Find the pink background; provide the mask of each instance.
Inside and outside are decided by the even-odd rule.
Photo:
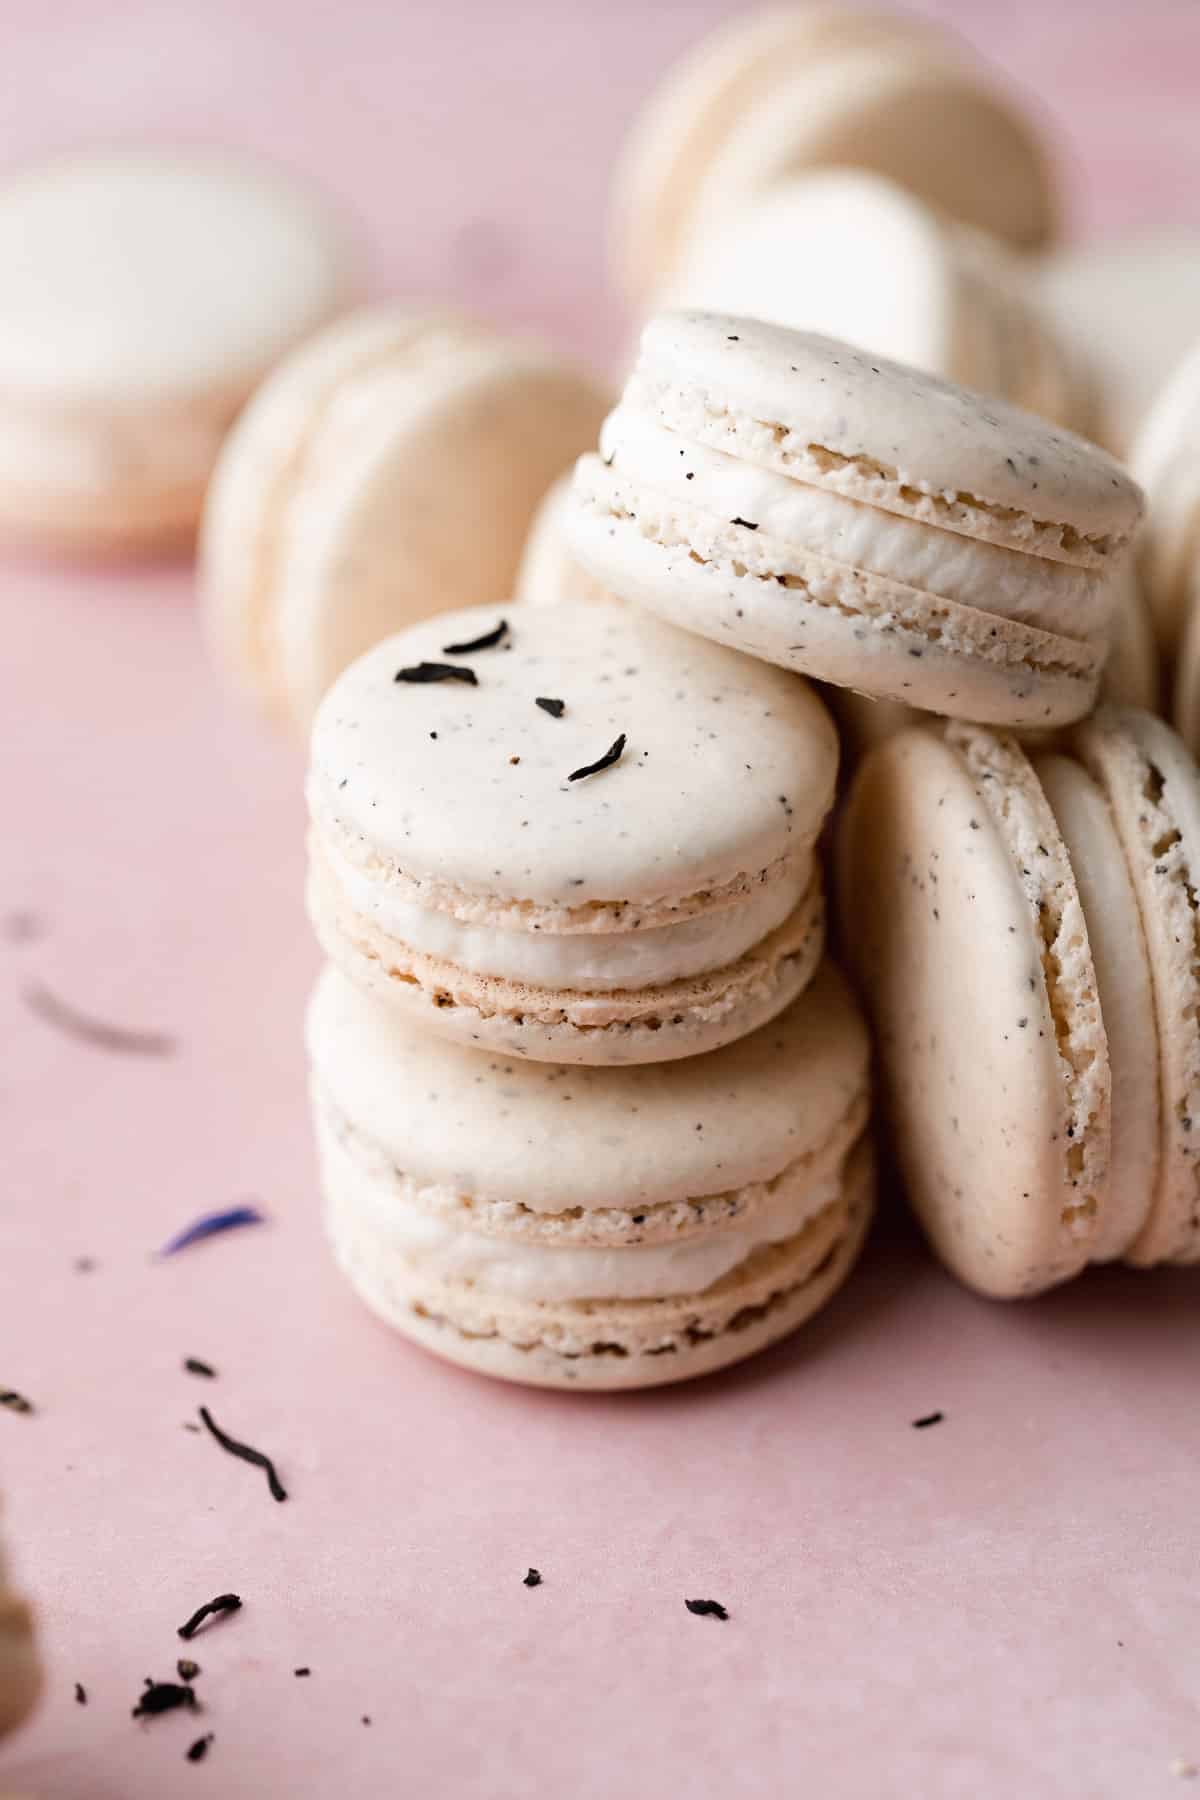
[[[227,701],[205,664],[186,573],[60,575],[9,565],[0,570],[0,757],[7,802],[0,852],[0,1119],[6,1170],[0,1217],[0,1380],[30,1393],[37,1416],[0,1415],[0,1471],[20,1573],[40,1601],[50,1686],[36,1721],[0,1751],[0,1786],[55,1800],[144,1800],[203,1790],[224,1796],[567,1795],[1118,1796],[1174,1792],[1171,1759],[1200,1760],[1197,1598],[1200,1313],[1194,1276],[1103,1272],[1030,1307],[989,1307],[952,1287],[902,1228],[890,1227],[843,1298],[790,1346],[690,1390],[587,1402],[495,1387],[423,1358],[363,1315],[328,1266],[318,1235],[298,1019],[317,960],[301,913],[300,757]],[[627,329],[600,289],[605,174],[634,102],[676,50],[729,8],[717,0],[323,5],[9,2],[0,19],[0,162],[97,136],[214,136],[273,152],[322,182],[357,215],[380,285],[407,295],[450,294],[604,356]],[[1053,105],[1081,229],[1200,217],[1200,6],[1107,1],[954,6],[938,6]],[[245,1609],[196,1641],[203,1719],[129,1720],[144,1675],[168,1676],[181,1649],[173,1628],[202,1600],[231,1587]],[[30,1014],[21,993],[35,979],[95,1013],[177,1035],[169,1060],[110,1057],[64,1039]],[[155,1265],[148,1252],[192,1215],[253,1194],[274,1222]],[[181,1427],[203,1400],[224,1425],[273,1451],[292,1498],[276,1507],[260,1475]],[[688,1616],[684,1596],[723,1599],[728,1624]],[[217,1735],[203,1766],[181,1760],[201,1728]],[[186,1354],[218,1365],[211,1384],[180,1372]],[[918,1433],[909,1421],[937,1407],[946,1422]]]

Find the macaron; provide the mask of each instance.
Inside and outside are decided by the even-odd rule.
[[[780,1012],[812,978],[823,944],[822,884],[814,847],[834,794],[837,740],[829,715],[806,683],[622,608],[567,601],[556,607],[469,610],[422,623],[376,647],[343,674],[323,702],[313,726],[310,781],[311,916],[324,949],[354,980],[413,1020],[474,1047],[559,1063],[644,1063],[694,1055],[743,1036]]]
[[[638,1069],[563,1067],[480,1053],[424,1033],[417,1022],[373,1001],[331,967],[319,980],[307,1020],[314,1109],[328,1230],[337,1260],[362,1299],[389,1324],[435,1353],[483,1373],[525,1383],[585,1390],[646,1387],[695,1377],[744,1358],[794,1329],[827,1302],[857,1258],[871,1211],[874,1170],[867,1140],[868,1048],[866,1030],[841,977],[826,963],[806,993],[772,1023],[710,1055]]]
[[[42,1672],[35,1645],[32,1616],[28,1605],[11,1587],[3,1553],[0,1548],[0,1737],[22,1722],[34,1706],[42,1685]]]
[[[573,551],[601,584],[693,631],[834,684],[953,716],[1016,726],[1056,726],[1085,715],[1096,699],[1117,573],[1141,509],[1141,493],[1125,472],[1094,445],[993,399],[829,339],[731,315],[680,313],[654,319],[643,333],[639,361],[601,436],[600,451],[576,465]]]
[[[882,12],[819,4],[764,9],[740,16],[704,40],[663,77],[635,122],[614,176],[610,232],[616,284],[641,308],[655,303],[683,263],[696,231],[719,229],[775,181],[802,170],[821,167],[861,167],[891,178],[940,210],[1022,248],[1036,247],[1052,235],[1057,210],[1040,130],[959,38],[925,23]]]
[[[1059,339],[1072,344],[1090,376],[1094,415],[1088,433],[1119,457],[1126,457],[1153,401],[1200,331],[1200,233],[1175,228],[1157,230],[1091,244],[1065,246],[1030,266],[1043,307]]]
[[[995,1298],[1031,1295],[1071,1277],[1092,1261],[1187,1262],[1200,1258],[1200,1223],[1190,1109],[1200,1104],[1200,964],[1195,953],[1190,881],[1200,878],[1200,774],[1168,727],[1144,712],[1104,708],[1057,749],[1030,755],[1010,736],[963,724],[901,732],[876,748],[857,772],[838,839],[838,906],[844,942],[875,1025],[883,1085],[900,1164],[911,1199],[943,1261],[968,1285]]]
[[[276,716],[305,730],[326,688],[354,658],[398,629],[435,613],[509,599],[530,520],[551,483],[595,437],[609,398],[598,383],[545,345],[515,339],[463,318],[384,307],[344,318],[281,366],[248,408],[221,459],[206,509],[201,542],[201,583],[214,655],[239,688]]]
[[[192,539],[220,445],[247,398],[277,361],[347,305],[355,262],[340,223],[319,200],[271,166],[247,157],[198,149],[129,149],[80,152],[26,169],[0,186],[0,524],[4,537],[46,552],[82,557],[121,556],[180,547]]]
[[[824,169],[782,179],[717,227],[697,234],[681,269],[663,296],[664,307],[747,315],[792,328],[832,334],[864,349],[987,392],[1067,425],[1082,426],[1089,411],[1081,379],[1045,323],[1022,260],[998,241],[935,212],[919,198],[884,177],[862,170]]]
[[[1176,652],[1184,634],[1191,598],[1200,587],[1200,343],[1198,339],[1165,383],[1141,427],[1130,452],[1130,468],[1146,491],[1147,513],[1138,548],[1142,575],[1160,644],[1168,658]]]
[[[587,573],[572,554],[568,542],[567,522],[571,509],[571,475],[569,471],[557,479],[534,514],[521,556],[513,591],[516,602],[534,606],[558,603],[568,598],[614,602],[615,598]]]

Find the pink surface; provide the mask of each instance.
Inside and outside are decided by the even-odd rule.
[[[317,959],[301,914],[300,758],[224,701],[207,670],[184,574],[53,576],[10,565],[0,571],[0,753],[7,803],[0,857],[0,1117],[6,1164],[0,1230],[0,1378],[37,1400],[33,1418],[0,1412],[0,1471],[21,1572],[41,1603],[50,1691],[36,1721],[0,1752],[0,1785],[52,1800],[146,1800],[204,1789],[223,1796],[560,1795],[1136,1796],[1173,1792],[1172,1758],[1200,1761],[1200,1636],[1196,1624],[1199,1289],[1189,1274],[1102,1273],[1029,1308],[992,1308],[957,1291],[902,1232],[882,1239],[844,1298],[798,1340],[739,1372],[673,1393],[589,1402],[488,1386],[392,1341],[344,1292],[319,1243],[298,1020]],[[256,144],[310,170],[354,205],[385,281],[402,291],[451,292],[597,352],[619,343],[623,327],[598,296],[598,220],[607,163],[635,96],[719,5],[349,7],[96,5],[53,3],[5,8],[0,158],[95,135],[183,132]],[[954,8],[1010,68],[1052,86],[1074,156],[1071,192],[1084,222],[1195,217],[1200,10],[1111,4]],[[144,1675],[168,1676],[183,1649],[173,1630],[199,1602],[232,1587],[246,1606],[196,1641],[203,1717],[129,1720]],[[106,1055],[61,1037],[21,997],[34,980],[96,1014],[174,1033],[177,1053],[161,1060]],[[150,1251],[197,1212],[256,1195],[274,1222],[155,1265]],[[182,1427],[200,1405],[275,1455],[292,1498],[274,1505],[261,1475]],[[725,1601],[728,1624],[686,1614],[693,1595]],[[204,1765],[181,1760],[201,1729],[217,1734]],[[214,1362],[214,1383],[182,1373],[187,1354]],[[945,1423],[915,1432],[909,1421],[938,1407]]]

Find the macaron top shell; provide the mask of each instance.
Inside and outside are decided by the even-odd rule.
[[[866,1093],[869,1048],[866,1029],[840,975],[827,962],[807,992],[776,1020],[724,1049],[679,1061],[632,1068],[565,1067],[480,1052],[433,1036],[365,997],[336,970],[324,972],[310,1007],[309,1048],[318,1083],[336,1108],[419,1186],[441,1187],[482,1202],[507,1202],[546,1212],[672,1203],[726,1192],[775,1177],[785,1167],[822,1149]]]
[[[222,152],[125,150],[75,154],[25,171],[0,188],[0,388],[6,395],[50,397],[57,405],[85,404],[117,394],[139,401],[196,390],[231,389],[252,380],[284,350],[334,312],[345,297],[347,250],[340,232],[320,204],[267,164]]]
[[[1115,461],[1081,438],[1001,402],[825,337],[729,315],[686,312],[661,315],[646,327],[631,391],[668,426],[760,465],[898,513],[1055,560],[1102,567],[1124,546],[1141,513],[1141,491]]]
[[[559,607],[509,608],[503,641],[477,653],[456,653],[446,647],[471,643],[499,626],[501,610],[478,608],[429,620],[379,645],[346,671],[325,698],[313,727],[309,806],[324,839],[353,861],[384,863],[408,879],[443,884],[467,895],[567,908],[681,898],[763,872],[781,859],[810,852],[832,798],[837,762],[837,737],[827,711],[799,678],[626,610],[568,601]],[[396,674],[426,662],[453,665],[477,680],[405,681]],[[615,760],[595,774],[570,777],[609,755]],[[562,703],[561,717],[537,704],[539,698]]]

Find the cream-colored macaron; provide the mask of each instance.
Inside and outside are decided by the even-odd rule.
[[[920,198],[882,176],[861,170],[823,169],[782,179],[714,230],[697,231],[681,268],[662,296],[664,307],[746,315],[776,324],[836,336],[861,348],[1000,397],[1065,425],[1085,425],[1088,409],[1079,377],[1045,323],[1022,260],[993,238],[932,211]]]
[[[761,191],[797,170],[833,166],[860,167],[891,177],[940,209],[1024,248],[1039,245],[1051,234],[1056,209],[1038,129],[958,39],[927,24],[884,12],[818,4],[774,7],[739,16],[696,46],[654,90],[634,126],[614,179],[611,236],[617,283],[639,307],[655,304],[682,264],[697,227],[719,229]]]
[[[896,1144],[909,1195],[941,1257],[969,1285],[999,1298],[1036,1293],[1079,1272],[1089,1261],[1188,1262],[1200,1258],[1200,1217],[1189,1123],[1200,1098],[1200,969],[1189,894],[1200,856],[1200,773],[1170,729],[1146,713],[1105,708],[1057,750],[1027,754],[1013,738],[968,725],[903,731],[869,753],[855,780],[838,836],[838,901],[843,940],[873,1019]]]
[[[81,556],[129,554],[183,545],[193,536],[222,439],[248,397],[277,361],[347,305],[353,262],[340,225],[315,198],[272,167],[243,156],[206,150],[122,150],[82,152],[27,169],[0,186],[0,533],[43,550]]]
[[[1200,334],[1200,232],[1162,228],[1131,237],[1063,247],[1030,268],[1043,304],[1060,339],[1072,345],[1085,366],[1092,390],[1093,418],[1088,432],[1118,456],[1126,457],[1151,405],[1174,369]]]
[[[0,1548],[0,1737],[23,1721],[35,1704],[42,1685],[42,1672],[36,1649],[32,1616],[29,1606],[11,1587],[2,1548]]]
[[[824,681],[954,716],[1024,727],[1066,724],[1091,710],[1101,673],[1117,572],[1141,510],[1141,493],[1123,470],[1095,446],[1003,402],[820,336],[732,316],[678,312],[647,325],[637,366],[601,435],[600,452],[579,460],[570,526],[574,552],[603,586],[690,629]]]
[[[307,1028],[328,1231],[338,1260],[362,1298],[392,1326],[445,1358],[508,1380],[580,1390],[645,1387],[687,1379],[740,1360],[792,1330],[825,1303],[857,1258],[872,1204],[872,1165],[864,1133],[868,1110],[868,1035],[841,978],[827,963],[806,993],[772,1024],[711,1055],[635,1069],[588,1069],[531,1063],[438,1040],[327,968],[315,991]]]
[[[394,632],[430,614],[509,599],[530,522],[548,487],[594,437],[607,402],[604,388],[551,349],[457,317],[385,308],[343,319],[280,368],[247,409],[221,460],[206,509],[201,546],[201,580],[213,651],[241,688],[274,713],[305,729],[325,690],[354,658]]]
[[[822,883],[815,846],[833,797],[838,749],[832,722],[807,683],[628,609],[567,600],[556,606],[472,610],[428,621],[382,643],[346,671],[323,701],[313,728],[310,779],[311,915],[326,952],[357,982],[426,1027],[477,1047],[559,1063],[648,1063],[701,1053],[744,1035],[781,1011],[812,977],[823,943]]]

